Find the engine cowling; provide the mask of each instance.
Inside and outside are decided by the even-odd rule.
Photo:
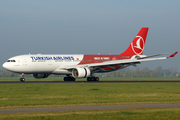
[[[91,72],[89,68],[76,68],[72,70],[72,76],[75,78],[85,78],[91,75]]]
[[[36,78],[46,78],[50,75],[48,74],[33,74],[33,77]]]

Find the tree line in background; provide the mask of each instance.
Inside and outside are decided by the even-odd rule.
[[[146,67],[142,69],[141,70],[138,66],[136,69],[137,70],[132,70],[128,68],[123,69],[111,72],[109,72],[101,74],[96,74],[96,76],[101,77],[180,77],[180,72],[175,68],[162,69],[162,67],[160,66],[158,67],[154,70],[148,70],[150,69]],[[0,70],[0,77],[17,77],[20,75],[17,73],[15,73],[4,70]],[[50,77],[60,77],[57,75],[50,75]],[[24,75],[27,77],[32,77],[32,75]]]
[[[103,76],[110,77],[180,77],[180,72],[175,68],[162,69],[162,67],[160,66],[158,67],[154,70],[148,70],[150,69],[146,67],[142,69],[138,68],[140,67],[136,68],[136,70],[132,70],[128,68],[117,71],[111,72],[112,73],[107,73]]]

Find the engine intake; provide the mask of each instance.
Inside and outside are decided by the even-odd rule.
[[[33,74],[33,77],[36,78],[46,78],[50,75],[48,74]]]
[[[91,75],[91,72],[89,68],[76,68],[72,70],[72,76],[75,78],[85,78]]]

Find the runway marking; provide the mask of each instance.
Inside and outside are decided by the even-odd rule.
[[[114,105],[98,106],[84,106],[68,107],[55,107],[39,108],[27,108],[11,109],[0,109],[0,113],[19,113],[36,112],[42,112],[59,111],[68,111],[85,110],[94,110],[111,109],[122,109],[139,108],[154,108],[171,107],[180,107],[180,103],[176,104],[150,104],[134,105]]]

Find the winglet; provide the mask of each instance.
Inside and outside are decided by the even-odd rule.
[[[176,53],[171,54],[168,58],[173,57],[179,52],[174,52]]]

